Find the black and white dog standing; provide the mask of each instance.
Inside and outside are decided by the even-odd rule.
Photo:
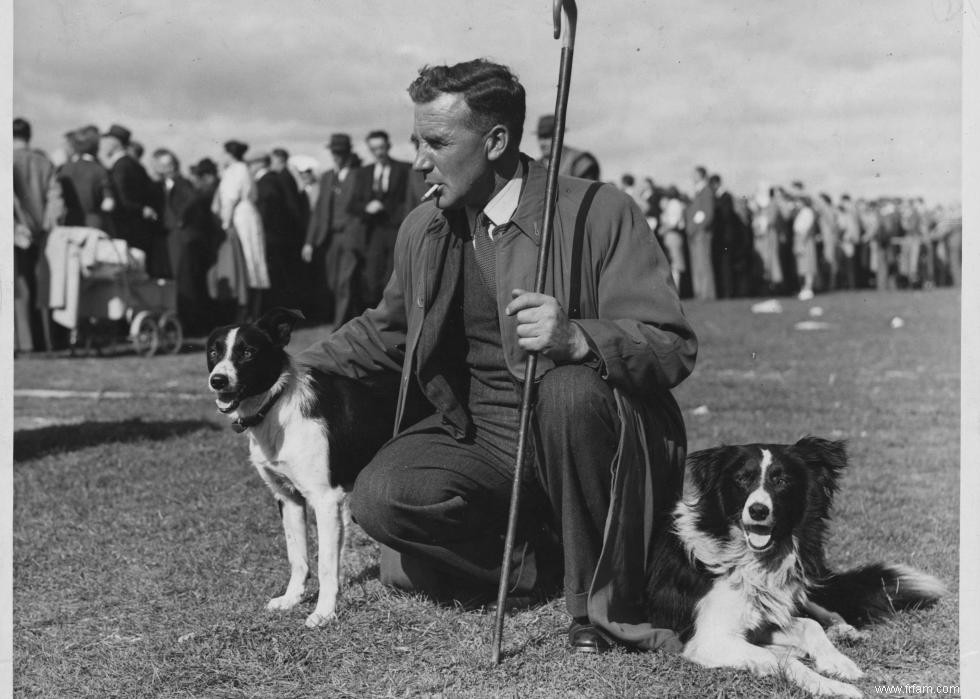
[[[206,345],[210,390],[215,393],[218,410],[232,420],[232,429],[248,434],[251,461],[279,504],[285,536],[290,575],[284,594],[268,601],[268,610],[288,610],[301,603],[309,574],[306,505],[312,507],[317,525],[319,594],[315,607],[305,620],[308,627],[324,626],[335,617],[346,519],[345,491],[378,449],[391,436],[398,376],[371,385],[298,365],[285,350],[295,323],[304,317],[298,312],[278,307],[251,324],[224,326],[213,331]]]
[[[946,592],[940,581],[903,565],[872,564],[842,573],[827,569],[824,551],[830,509],[846,459],[845,443],[807,437],[792,445],[754,444],[714,448],[694,453],[687,460],[683,495],[670,517],[665,517],[655,541],[649,592],[651,618],[657,627],[678,629],[686,658],[702,666],[741,668],[763,675],[779,674],[813,694],[855,697],[863,696],[857,687],[821,673],[847,680],[863,677],[862,671],[833,645],[828,635],[855,641],[863,635],[852,626],[893,614],[895,610],[932,604]],[[803,656],[813,660],[815,671],[800,662]]]

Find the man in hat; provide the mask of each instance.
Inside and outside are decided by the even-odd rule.
[[[409,174],[411,167],[409,163],[396,160],[390,157],[390,141],[387,132],[379,129],[368,134],[366,144],[375,159],[374,163],[360,168],[356,173],[355,188],[348,212],[360,218],[364,228],[365,246],[363,279],[364,285],[363,299],[364,306],[373,306],[379,301],[392,269],[392,258],[397,231],[406,213],[405,203]]]
[[[341,133],[332,135],[327,145],[335,166],[323,174],[320,181],[319,196],[311,215],[301,256],[304,261],[312,264],[314,290],[329,290],[333,298],[333,322],[338,325],[358,314],[362,308],[359,298],[359,269],[362,265],[364,249],[363,226],[359,217],[350,213],[350,205],[355,192],[355,171],[360,165],[360,158],[353,152],[350,135]]]
[[[393,270],[381,303],[338,329],[299,356],[310,366],[360,379],[396,371],[401,377],[393,437],[357,477],[350,500],[352,515],[363,529],[382,544],[381,577],[385,583],[469,601],[492,599],[498,582],[510,499],[525,362],[531,350],[540,355],[525,493],[510,585],[514,596],[549,591],[562,580],[571,623],[567,640],[575,651],[598,652],[610,648],[610,636],[642,648],[681,648],[673,631],[652,626],[645,602],[652,524],[680,495],[686,444],[682,415],[669,390],[692,371],[698,342],[681,309],[665,257],[636,204],[616,188],[560,176],[552,248],[544,294],[527,291],[535,276],[547,170],[519,151],[525,115],[525,89],[507,67],[480,59],[451,66],[426,66],[408,89],[415,111],[413,140],[419,145],[413,168],[424,174],[432,197],[408,215],[398,233]]]
[[[116,197],[115,207],[112,213],[115,237],[124,238],[130,246],[145,250],[147,271],[153,277],[169,277],[170,273],[166,236],[157,224],[159,216],[155,205],[154,186],[144,168],[127,151],[131,138],[131,132],[126,128],[114,123],[102,136],[100,147],[102,159],[109,171]]]
[[[600,180],[600,169],[598,161],[591,153],[570,147],[563,143],[559,174],[596,181]],[[540,117],[538,124],[537,133],[539,145],[542,154],[539,161],[546,169],[550,161],[550,157],[555,128],[555,119],[553,115],[547,114]]]

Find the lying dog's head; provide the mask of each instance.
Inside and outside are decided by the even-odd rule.
[[[285,349],[295,324],[304,317],[299,311],[282,308],[275,308],[266,313],[256,323],[223,326],[214,330],[209,337],[206,350],[209,374],[209,387],[216,395],[216,404],[221,413],[230,413],[237,409],[242,400],[265,393],[274,385],[281,375],[287,360]]]
[[[696,529],[721,544],[730,540],[734,531],[743,537],[748,550],[759,556],[780,556],[796,544],[821,549],[828,516],[839,474],[846,465],[846,444],[807,436],[793,445],[759,444],[720,447],[697,452],[689,456],[686,467],[684,504],[694,516]]]

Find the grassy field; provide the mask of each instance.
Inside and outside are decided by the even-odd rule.
[[[517,696],[734,697],[803,696],[783,681],[697,668],[675,656],[617,650],[601,657],[579,657],[567,652],[562,600],[512,612],[506,619],[505,661],[496,669],[489,664],[492,613],[438,606],[423,598],[389,591],[378,584],[377,548],[357,529],[345,562],[345,583],[336,626],[320,631],[302,627],[312,601],[291,613],[266,613],[263,604],[284,585],[287,571],[283,538],[273,501],[247,462],[245,439],[229,430],[205,391],[204,355],[199,349],[178,356],[142,359],[123,352],[109,358],[20,359],[15,365],[14,664],[16,695],[51,697],[288,697]],[[829,551],[830,562],[839,568],[877,559],[906,562],[940,577],[954,592],[934,609],[905,614],[873,627],[870,640],[846,651],[869,675],[859,684],[870,697],[883,684],[955,685],[959,681],[957,623],[959,373],[958,294],[946,291],[837,294],[806,303],[784,299],[782,314],[753,315],[748,300],[686,305],[702,343],[697,370],[676,392],[687,419],[690,448],[751,441],[792,441],[805,434],[849,439],[852,462],[837,504]],[[100,397],[40,394],[40,389],[107,392]],[[303,347],[323,330],[298,331],[292,346]],[[828,323],[819,331],[794,329],[804,319]],[[816,305],[824,310],[818,319],[807,314]],[[896,315],[905,321],[900,329],[889,324]]]

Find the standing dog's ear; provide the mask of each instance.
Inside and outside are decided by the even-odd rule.
[[[306,317],[298,310],[277,307],[267,311],[255,324],[271,337],[276,346],[284,347],[289,343],[292,331],[296,323]]]

